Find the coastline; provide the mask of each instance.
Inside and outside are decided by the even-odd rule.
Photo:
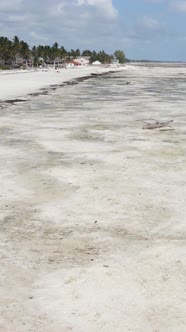
[[[36,91],[36,95],[41,92],[49,94],[35,98],[27,96],[26,102],[1,111],[0,170],[1,222],[1,266],[0,331],[7,332],[21,331],[58,332],[130,331],[134,332],[155,331],[182,332],[186,324],[183,292],[185,285],[185,240],[186,234],[185,175],[186,153],[185,148],[186,116],[185,112],[186,68],[181,73],[179,68],[159,68],[126,66],[123,72],[96,78],[78,85],[78,82],[94,75],[89,74],[76,78]],[[171,130],[143,130],[143,120],[151,118],[161,121],[174,120]]]
[[[0,103],[1,107],[11,103],[17,102],[26,101],[29,96],[36,96],[42,94],[46,94],[50,89],[55,90],[54,89],[61,85],[72,84],[76,84],[80,80],[90,78],[94,76],[107,74],[111,72],[115,72],[125,70],[125,66],[114,68],[116,67],[106,67],[102,66],[98,67],[90,66],[80,67],[73,69],[61,69],[58,71],[51,69],[46,71],[42,70],[28,71],[18,71],[0,72]]]

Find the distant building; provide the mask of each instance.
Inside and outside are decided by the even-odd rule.
[[[56,57],[54,60],[55,64],[58,65],[63,64],[63,60],[59,57]]]
[[[96,61],[91,64],[93,65],[95,65],[98,66],[103,64],[99,61]]]
[[[113,60],[111,60],[110,66],[113,67],[118,67],[119,63],[119,61],[115,56]]]
[[[44,61],[44,65],[54,66],[55,64],[55,68],[62,68],[64,65],[64,60],[59,57],[57,57],[54,59],[47,58],[45,62]]]
[[[112,64],[116,65],[119,64],[119,60],[118,59],[114,57],[115,58],[111,61],[111,65]]]
[[[6,65],[5,64],[5,60],[3,60],[0,56],[0,66]]]
[[[75,68],[75,66],[74,62],[68,62],[70,63],[66,63],[66,68]]]
[[[90,57],[89,56],[85,56],[81,57],[83,56],[78,56],[78,58],[77,56],[75,60],[74,58],[74,62],[78,65],[80,65],[85,66],[90,64]]]
[[[23,57],[17,56],[16,56],[15,60],[15,64],[21,66],[23,66],[25,63],[25,59]]]

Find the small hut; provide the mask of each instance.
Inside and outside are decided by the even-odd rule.
[[[103,64],[99,61],[96,61],[91,64],[97,66],[99,66]]]

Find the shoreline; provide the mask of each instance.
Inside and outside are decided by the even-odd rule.
[[[136,69],[125,66],[126,70],[120,74],[109,74],[103,78],[91,79],[85,84],[59,89],[47,96],[32,98],[25,103],[1,111],[0,170],[1,222],[1,263],[0,332],[26,332],[30,331],[45,332],[69,332],[122,331],[142,332],[146,331],[181,332],[186,325],[183,291],[185,287],[185,244],[186,232],[185,177],[186,151],[185,146],[186,116],[185,112],[186,68],[180,73],[180,69],[160,68],[153,70],[149,68]],[[174,119],[174,130],[143,130],[141,120],[154,118],[160,121]],[[71,79],[71,84],[75,84],[75,79]]]
[[[42,70],[37,71],[15,72],[7,72],[9,73],[0,72],[0,109],[4,108],[8,105],[27,101],[31,96],[34,97],[47,94],[51,91],[55,90],[59,87],[70,85],[75,85],[83,81],[91,78],[116,72],[125,70],[126,66],[114,68],[115,67],[96,67],[88,66],[84,68],[66,69],[61,69],[58,73],[56,70],[40,71]]]

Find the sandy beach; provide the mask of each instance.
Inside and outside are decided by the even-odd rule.
[[[42,70],[42,69],[26,71],[27,70],[11,71],[0,71],[0,101],[11,99],[20,98],[26,97],[26,95],[37,92],[41,89],[46,88],[52,85],[60,84],[64,82],[79,78],[84,76],[88,76],[92,74],[100,74],[107,73],[112,70],[117,71],[123,70],[125,67],[116,68],[100,66],[85,66],[83,67],[77,67],[73,69],[65,69],[53,70],[55,69]]]
[[[152,67],[148,66],[127,66],[125,70],[89,79],[76,85],[66,85],[34,98],[28,95],[48,86],[92,73],[93,69],[62,71],[58,73],[40,72],[0,75],[0,100],[25,97],[26,101],[0,109],[0,196],[1,200],[0,221],[0,256],[1,260],[0,279],[0,332],[7,332],[159,332],[186,332],[186,288],[185,283],[186,249],[186,185],[186,112],[186,67]],[[173,120],[170,128],[143,130],[143,121],[152,118],[160,121]]]

